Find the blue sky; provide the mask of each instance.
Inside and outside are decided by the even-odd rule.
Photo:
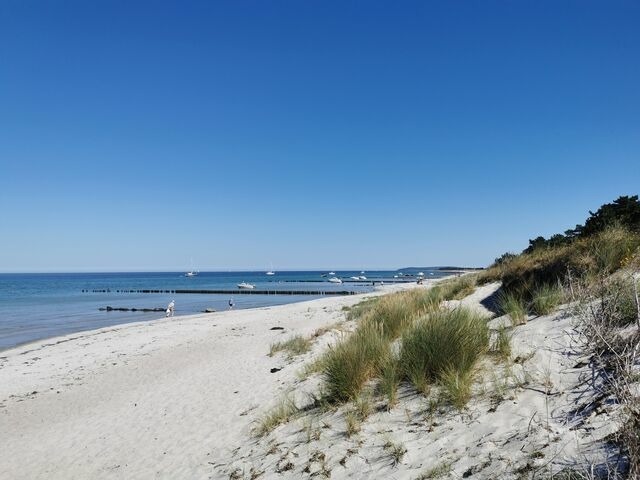
[[[200,270],[267,268],[376,268],[448,264],[485,265],[505,251],[520,251],[532,237],[560,232],[584,220],[589,211],[624,194],[640,193],[640,2],[543,1],[403,2],[326,1],[212,2],[54,1],[4,0],[0,12],[0,271],[184,270],[192,257]]]

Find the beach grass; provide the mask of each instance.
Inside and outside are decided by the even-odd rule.
[[[413,325],[417,317],[439,309],[442,299],[442,291],[436,287],[431,289],[418,289],[386,295],[373,301],[370,300],[349,312],[358,322],[358,327],[355,332],[328,350],[321,361],[322,373],[328,398],[335,402],[343,402],[353,400],[357,398],[366,382],[375,378],[382,377],[382,386],[391,404],[395,402],[395,393],[399,379],[396,360],[391,356],[391,344]]]
[[[356,434],[360,432],[362,424],[362,421],[357,412],[351,410],[346,412],[344,416],[345,420],[345,435],[349,438]]]
[[[432,480],[444,478],[449,476],[452,470],[452,464],[449,462],[443,462],[433,467],[428,469],[416,478],[416,480]]]
[[[392,465],[395,466],[401,462],[407,452],[407,450],[404,444],[400,442],[394,442],[391,438],[387,438],[383,444],[383,448],[389,455],[392,461]]]
[[[443,399],[450,403],[459,410],[463,409],[471,398],[473,382],[475,373],[473,369],[459,371],[453,367],[444,370],[440,375],[439,382]]]
[[[422,318],[410,329],[403,335],[400,353],[400,367],[403,374],[419,391],[424,391],[428,385],[440,379],[445,374],[450,375],[455,371],[461,378],[470,371],[480,356],[487,351],[489,342],[489,334],[485,319],[477,314],[465,308],[458,308],[453,310],[443,310],[435,312]]]
[[[498,357],[504,361],[508,361],[511,357],[512,349],[511,344],[512,334],[507,327],[501,326],[497,331],[495,337],[493,347],[493,351]]]
[[[347,309],[347,320],[358,320],[370,311],[375,307],[380,298],[381,297],[372,297],[364,300],[352,306]]]
[[[401,379],[398,358],[391,352],[384,360],[381,367],[380,376],[380,380],[378,386],[378,392],[384,396],[387,400],[387,408],[390,409],[394,407],[397,403],[398,397],[397,391]]]
[[[541,315],[547,315],[553,312],[562,302],[564,297],[562,289],[554,285],[544,284],[535,289],[532,295],[532,299],[530,305],[531,310],[534,314]]]
[[[413,320],[413,312],[412,305],[407,301],[408,297],[405,295],[389,295],[381,298],[374,308],[362,319],[363,322],[378,325],[381,333],[386,339],[392,340],[398,337],[403,330],[408,327]]]
[[[308,352],[311,348],[312,342],[311,340],[300,335],[297,335],[289,339],[271,344],[270,349],[269,356],[273,356],[279,352],[286,352],[289,357],[297,356]]]
[[[297,375],[299,379],[303,380],[314,374],[322,372],[325,367],[325,363],[326,355],[321,355],[313,360],[308,362],[304,364],[302,368]]]
[[[498,305],[501,312],[509,316],[513,325],[519,325],[526,323],[527,315],[527,311],[525,303],[516,293],[508,293],[502,292],[498,299]]]
[[[411,326],[414,320],[419,316],[434,310],[438,309],[442,300],[442,294],[440,289],[434,288],[432,289],[416,289],[383,296],[375,304],[372,308],[362,315],[361,322],[366,323],[374,323],[379,325],[385,338],[389,340],[394,340],[400,336],[404,330]]]
[[[297,415],[300,411],[293,400],[289,396],[285,396],[280,401],[273,409],[268,412],[261,418],[259,420],[255,430],[256,436],[263,436],[269,433],[280,425],[289,421]]]
[[[342,402],[356,399],[367,381],[377,375],[380,370],[382,359],[388,355],[389,346],[388,341],[384,338],[382,326],[373,322],[367,322],[362,325],[351,335],[328,350],[323,360],[323,368],[322,373],[326,389],[326,395],[332,401]]]
[[[440,287],[444,298],[448,300],[459,300],[473,293],[477,285],[478,275],[474,274],[468,274],[457,278],[441,282]]]

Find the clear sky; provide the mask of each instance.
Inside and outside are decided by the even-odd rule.
[[[364,269],[451,264],[485,265],[505,251],[521,251],[532,237],[560,232],[584,220],[590,209],[640,189],[640,1],[387,1],[198,1],[2,0],[0,4],[0,271],[186,270],[192,257],[199,270],[258,268],[349,268]]]

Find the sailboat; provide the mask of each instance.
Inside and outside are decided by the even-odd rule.
[[[190,267],[190,271],[187,272],[183,275],[186,277],[193,277],[197,276],[199,272],[198,271],[194,271],[193,266],[193,261],[191,258]]]
[[[269,271],[266,272],[266,275],[271,276],[275,275],[275,272],[273,270],[273,265],[271,262],[270,267],[271,267]]]

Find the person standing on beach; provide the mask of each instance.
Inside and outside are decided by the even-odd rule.
[[[166,317],[173,316],[174,314],[175,306],[175,302],[173,299],[168,305],[166,311]]]

